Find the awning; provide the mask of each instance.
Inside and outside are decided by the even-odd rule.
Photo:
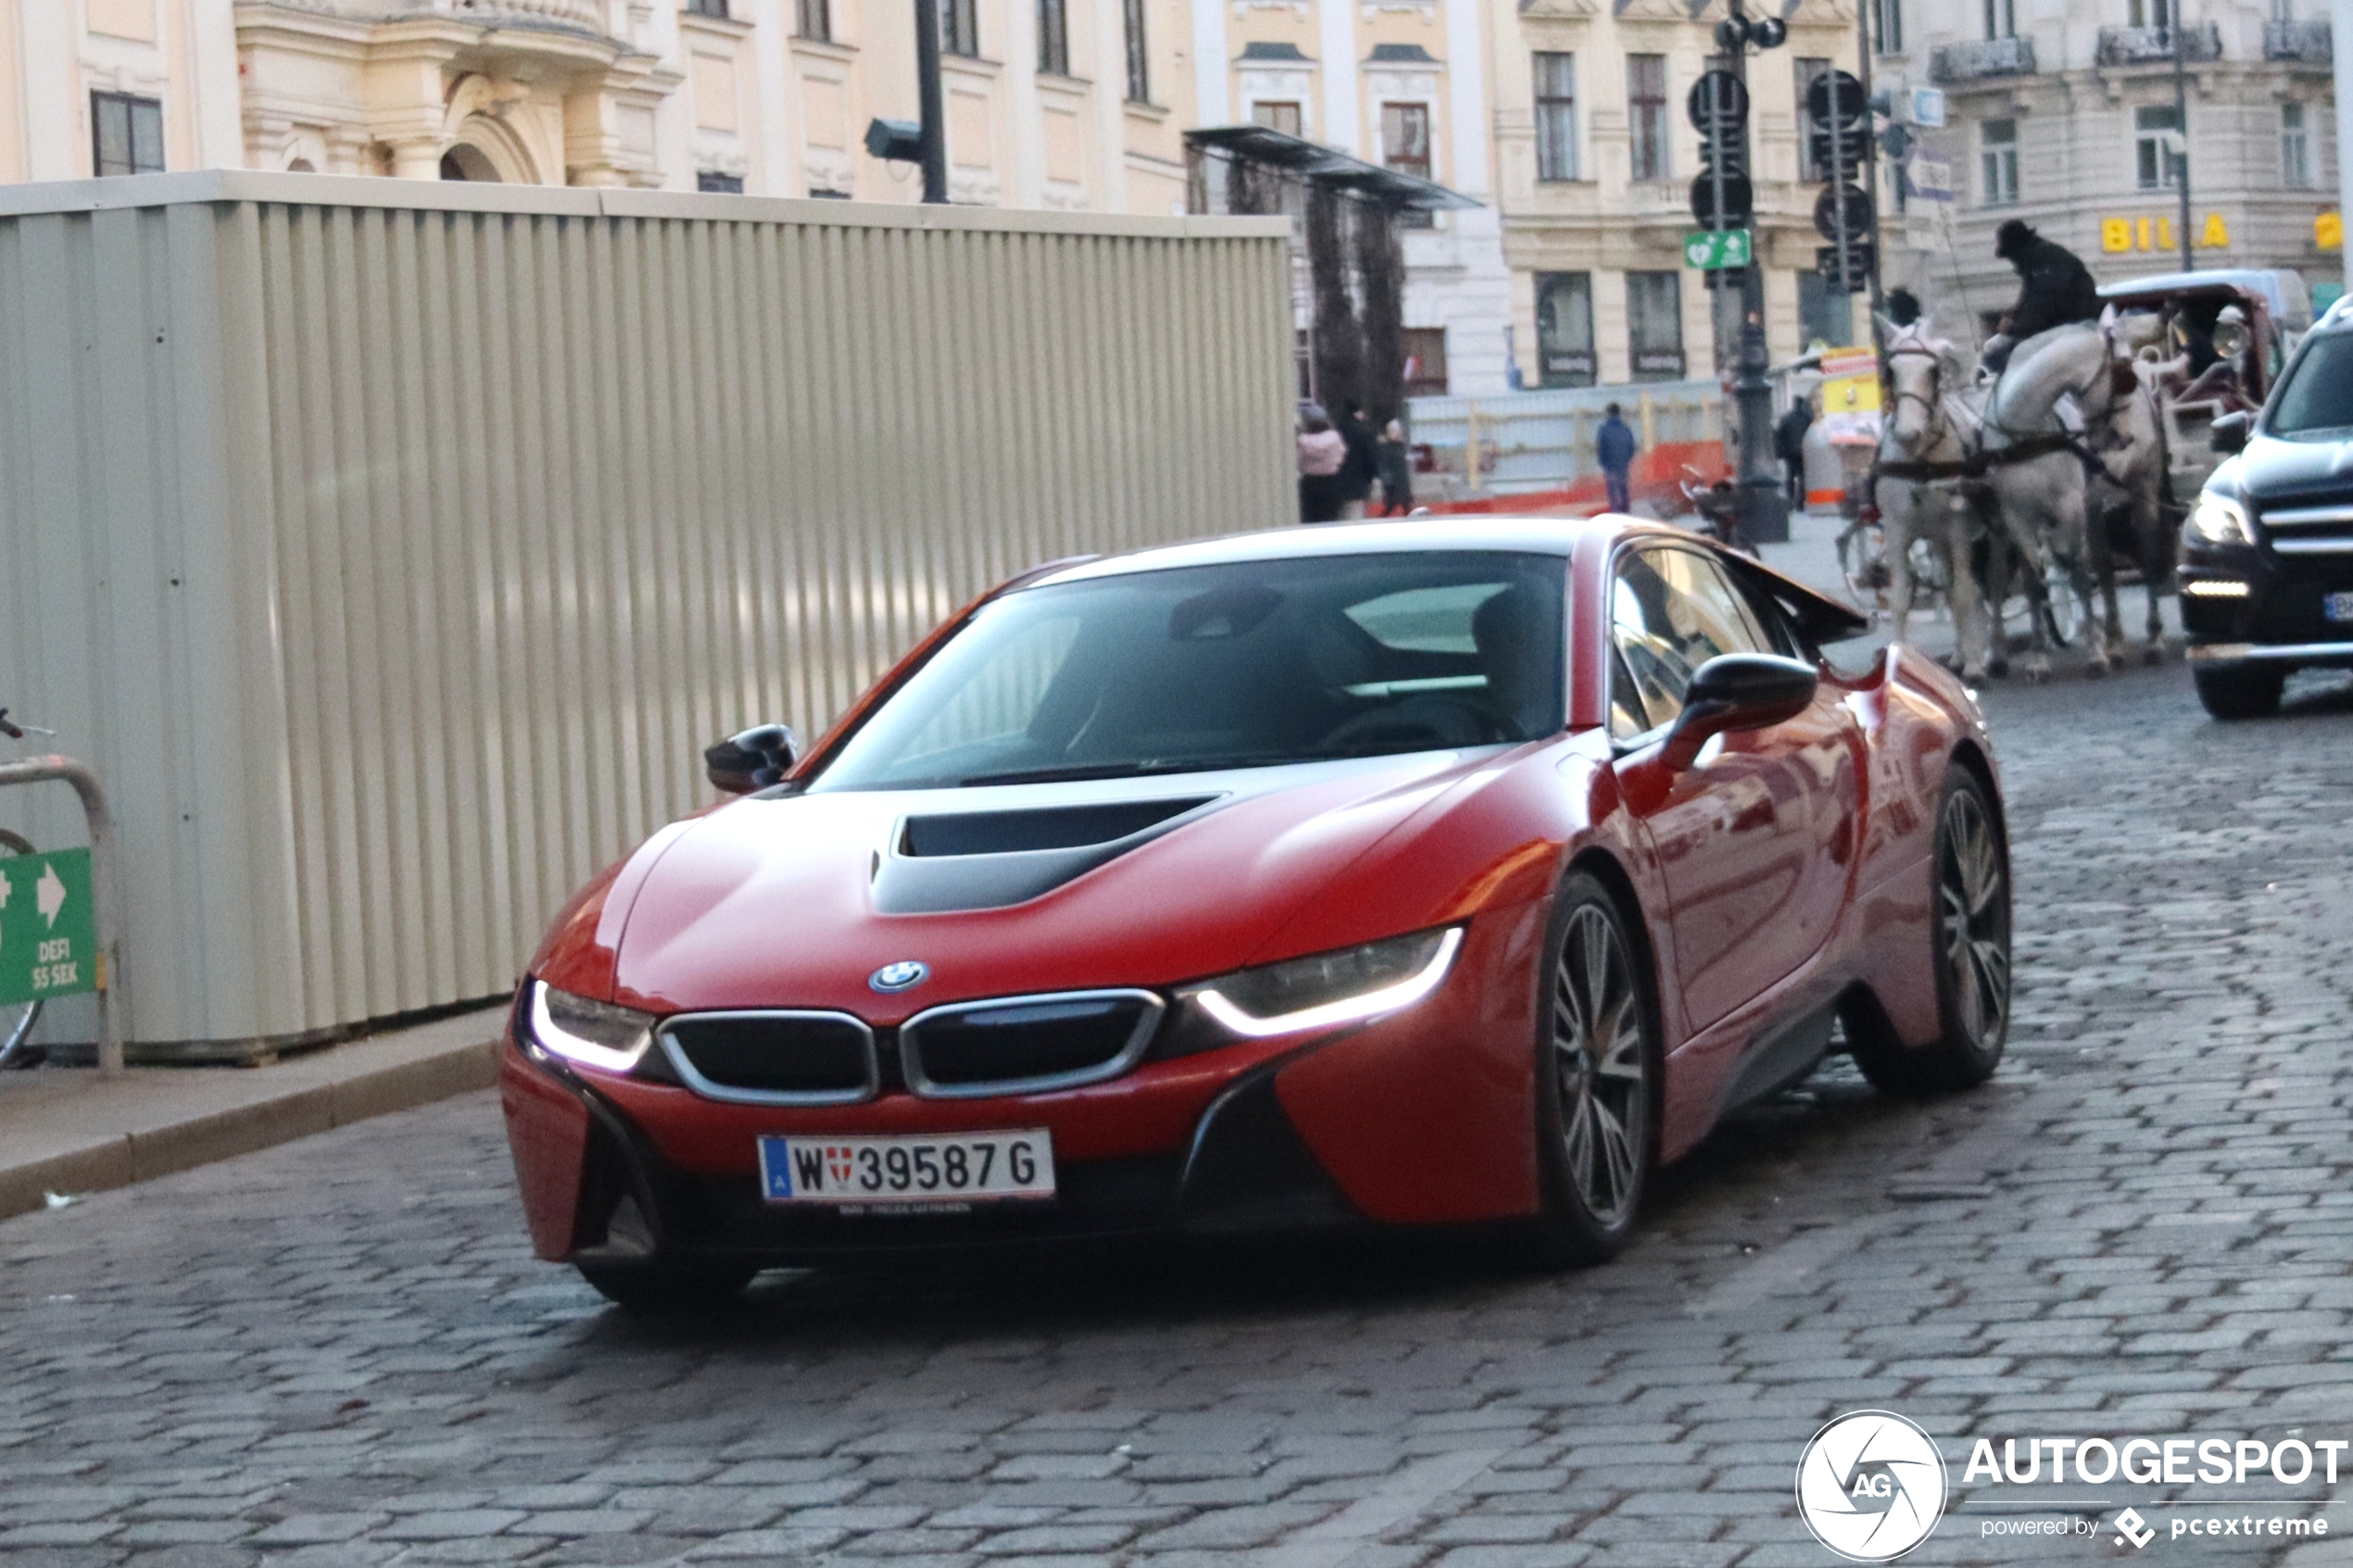
[[[1428,211],[1473,209],[1484,205],[1438,183],[1360,160],[1331,148],[1269,127],[1246,125],[1193,130],[1184,133],[1188,146],[1217,151],[1232,158],[1282,170],[1305,183],[1355,192],[1384,205]]]

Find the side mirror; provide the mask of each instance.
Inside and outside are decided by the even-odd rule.
[[[1664,745],[1661,761],[1677,772],[1692,767],[1705,742],[1725,732],[1769,727],[1799,715],[1813,700],[1818,685],[1818,672],[1808,663],[1780,656],[1725,653],[1708,660],[1695,673],[1686,694],[1683,709]]]
[[[784,724],[770,723],[745,730],[705,749],[704,756],[707,778],[723,793],[742,795],[780,783],[799,757],[799,742],[793,731]]]
[[[2212,420],[2209,428],[2211,450],[2219,456],[2226,456],[2243,451],[2248,442],[2252,416],[2248,411],[2241,410],[2221,415]]]

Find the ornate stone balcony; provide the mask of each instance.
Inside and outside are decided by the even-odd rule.
[[[2035,75],[2038,69],[2032,39],[2024,37],[2006,38],[1938,47],[1931,54],[1931,75],[1935,83],[1945,85],[1964,84],[1984,80]]]
[[[2268,61],[2300,63],[2326,67],[2333,64],[2333,29],[2328,19],[2266,22],[2264,40],[2265,57]]]
[[[2100,28],[2095,58],[2100,67],[2117,67],[2170,63],[2176,55],[2176,31],[2168,27],[2127,27]],[[2220,60],[2222,51],[2219,28],[2211,22],[2183,29],[2179,36],[2183,58],[2193,64]]]

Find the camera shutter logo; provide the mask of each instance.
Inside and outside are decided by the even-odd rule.
[[[1817,1433],[1803,1454],[1797,1470],[1796,1493],[1800,1514],[1817,1538],[1832,1552],[1854,1562],[1882,1562],[1905,1555],[1931,1534],[1946,1504],[1947,1480],[1941,1455],[1932,1438],[1917,1424],[1890,1411],[1864,1411],[1839,1416]]]

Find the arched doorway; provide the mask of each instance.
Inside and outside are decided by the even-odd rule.
[[[445,181],[499,182],[501,175],[487,155],[479,147],[463,142],[453,144],[440,159],[440,178]]]

